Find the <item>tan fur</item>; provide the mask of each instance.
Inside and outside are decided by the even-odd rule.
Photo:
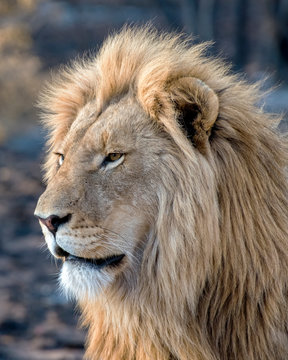
[[[256,106],[260,98],[258,88],[229,73],[229,69],[218,60],[212,60],[204,56],[205,45],[192,46],[179,36],[162,34],[150,29],[126,29],[107,40],[97,56],[73,64],[59,74],[43,97],[41,105],[45,112],[45,121],[50,133],[49,152],[45,167],[48,188],[39,201],[36,212],[43,216],[72,213],[72,219],[66,226],[59,244],[67,251],[85,257],[99,257],[121,251],[128,255],[120,268],[107,270],[97,296],[80,296],[79,303],[83,311],[83,322],[90,327],[86,358],[97,360],[273,360],[288,359],[287,317],[288,253],[288,212],[286,167],[287,163],[287,143],[272,130],[274,119]],[[114,169],[101,173],[101,154],[121,151],[126,154],[123,164]],[[192,135],[182,130],[181,115],[188,106],[197,115],[191,123]],[[58,158],[52,152],[65,153],[65,159],[61,168],[57,166]],[[67,271],[66,283],[70,281]]]

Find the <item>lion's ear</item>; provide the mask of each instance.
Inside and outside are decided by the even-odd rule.
[[[179,123],[184,130],[187,136],[192,142],[195,147],[202,153],[206,152],[209,137],[213,126],[217,118],[219,110],[219,102],[218,97],[214,91],[206,84],[197,78],[191,77],[184,77],[174,81],[170,86],[168,91],[177,111]]]

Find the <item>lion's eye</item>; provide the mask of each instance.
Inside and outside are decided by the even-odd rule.
[[[113,162],[119,160],[123,155],[124,154],[118,153],[110,153],[105,159],[106,162]]]
[[[124,160],[124,154],[122,153],[110,153],[105,157],[103,162],[102,165],[105,170],[108,170],[116,167],[121,164]]]
[[[59,158],[58,159],[58,163],[60,167],[63,163],[64,161],[64,155],[62,154],[58,154]]]

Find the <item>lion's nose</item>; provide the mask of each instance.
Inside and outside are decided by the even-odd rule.
[[[56,233],[59,226],[69,221],[71,217],[71,214],[69,214],[63,217],[60,217],[56,215],[51,215],[46,218],[42,218],[36,215],[39,220],[46,226],[51,233],[55,236]]]

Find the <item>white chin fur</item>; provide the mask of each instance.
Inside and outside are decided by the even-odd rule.
[[[78,264],[66,262],[63,265],[60,276],[60,281],[61,287],[65,294],[69,297],[75,298],[77,300],[92,300],[98,297],[98,296],[108,285],[112,283],[113,279],[113,275],[109,274],[103,270],[97,270],[92,268],[88,265]]]

